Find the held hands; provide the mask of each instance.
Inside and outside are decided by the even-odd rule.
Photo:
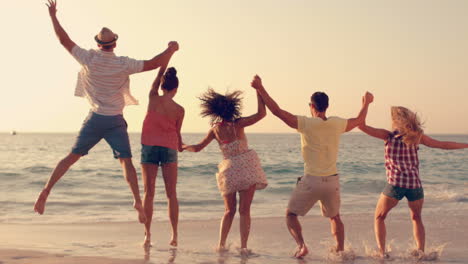
[[[362,101],[363,105],[368,105],[373,102],[374,98],[373,94],[369,92],[365,92],[367,93],[362,97]]]
[[[168,44],[168,49],[172,52],[177,52],[175,51],[179,50],[179,44],[175,41],[170,41]]]
[[[49,11],[49,15],[53,17],[56,16],[57,9],[56,8],[57,5],[56,0],[48,0],[48,3],[46,3],[46,7],[47,6]]]
[[[186,149],[190,146],[188,145],[187,145],[183,143],[182,142],[181,149],[182,150],[178,150],[181,152],[185,150],[188,150]]]
[[[251,86],[255,89],[259,89],[263,88],[262,82],[261,78],[257,75],[255,75],[253,81],[252,79]]]
[[[182,144],[182,151],[197,152],[196,145],[190,145]]]

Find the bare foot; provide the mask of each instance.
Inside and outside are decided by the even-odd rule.
[[[419,249],[414,249],[410,254],[414,257],[420,260],[424,258],[425,254],[424,251],[423,251]]]
[[[143,224],[146,223],[147,219],[142,205],[141,202],[141,200],[138,204],[135,200],[133,207],[137,210],[139,219],[139,222]]]
[[[215,252],[222,253],[227,252],[230,250],[223,245],[219,245],[215,250],[217,251]]]
[[[151,235],[150,233],[146,233],[145,231],[145,239],[142,245],[143,248],[147,248],[152,247],[151,240]]]
[[[35,203],[34,207],[34,211],[41,215],[44,213],[46,201],[50,192],[44,189],[43,189],[39,195]]]
[[[240,251],[240,255],[244,257],[250,256],[252,253],[252,251],[246,248],[241,248]]]
[[[177,245],[177,235],[174,235],[173,233],[172,238],[169,244],[170,246],[177,247],[178,243]]]
[[[303,246],[298,246],[296,251],[294,255],[294,257],[295,257],[299,259],[301,259],[309,253],[307,246],[304,244],[301,245]]]

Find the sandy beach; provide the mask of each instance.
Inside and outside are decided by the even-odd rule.
[[[297,260],[290,257],[295,245],[286,229],[283,218],[253,218],[249,247],[253,250],[253,255],[247,258],[241,257],[238,251],[239,242],[238,217],[234,223],[229,238],[230,248],[229,252],[221,254],[214,252],[218,234],[218,220],[194,221],[181,221],[179,230],[180,236],[179,247],[175,249],[169,247],[170,230],[168,222],[155,222],[153,229],[153,246],[148,253],[140,246],[143,236],[142,227],[136,223],[107,223],[39,225],[0,224],[0,264],[43,264],[60,263],[64,264],[83,263],[99,264],[144,263],[245,263],[381,263],[374,255],[375,245],[372,227],[372,216],[368,215],[352,215],[342,216],[346,227],[346,253],[340,257],[330,253],[333,243],[329,230],[328,219],[316,216],[302,218],[305,237],[311,252],[304,260]],[[434,262],[441,263],[468,263],[466,251],[468,240],[467,235],[460,231],[468,219],[464,217],[442,218],[430,215],[425,217],[427,240],[426,252],[429,259],[418,263]],[[388,244],[391,249],[391,263],[415,263],[415,259],[409,253],[414,247],[411,231],[411,224],[407,215],[390,215],[388,223]]]

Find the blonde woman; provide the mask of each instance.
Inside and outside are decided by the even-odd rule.
[[[362,131],[371,136],[381,139],[385,141],[385,164],[387,179],[387,184],[382,192],[376,207],[374,223],[375,236],[379,249],[381,257],[386,258],[390,257],[385,250],[386,228],[385,223],[385,219],[390,210],[396,206],[403,197],[407,198],[413,225],[413,234],[416,241],[417,249],[414,251],[415,255],[420,257],[424,256],[425,240],[425,231],[421,216],[424,199],[424,193],[419,175],[419,162],[418,155],[419,143],[432,148],[449,149],[457,149],[468,148],[468,144],[462,143],[443,141],[439,141],[424,134],[421,123],[416,113],[413,112],[406,108],[398,106],[391,108],[392,127],[393,131],[391,132],[384,129],[379,129],[368,126],[365,123],[359,127]]]

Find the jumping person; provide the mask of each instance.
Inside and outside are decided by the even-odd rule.
[[[113,33],[110,29],[104,27],[95,37],[98,46],[98,50],[86,50],[81,48],[73,42],[58,21],[56,14],[56,1],[49,0],[47,6],[53,24],[54,30],[60,42],[71,55],[83,66],[78,78],[75,95],[81,97],[85,97],[90,103],[91,109],[83,124],[75,143],[70,153],[58,163],[44,188],[39,195],[34,206],[34,211],[43,215],[47,198],[56,182],[65,174],[67,170],[103,138],[107,141],[114,153],[114,157],[118,158],[123,169],[124,176],[133,194],[134,202],[133,206],[137,210],[140,222],[145,224],[146,218],[139,192],[137,174],[132,162],[132,157],[126,122],[123,117],[123,108],[127,105],[137,104],[136,99],[130,94],[129,85],[129,75],[136,73],[155,69],[166,63],[178,47],[177,42],[170,42],[167,49],[162,53],[149,60],[143,61],[114,55],[118,35]]]
[[[266,110],[263,101],[257,92],[258,109],[256,114],[246,117],[242,117],[240,111],[241,95],[241,91],[236,91],[222,95],[211,89],[201,96],[202,106],[202,116],[206,116],[210,117],[212,126],[207,135],[198,145],[184,146],[185,151],[197,152],[203,149],[215,138],[218,143],[224,158],[218,166],[219,170],[216,175],[217,179],[218,187],[224,200],[225,208],[225,212],[221,220],[218,250],[222,251],[226,250],[226,242],[236,211],[237,200],[236,196],[238,192],[239,194],[240,233],[241,241],[241,255],[248,255],[250,252],[247,247],[251,221],[250,212],[250,207],[256,190],[263,189],[267,186],[266,176],[261,166],[260,161],[255,151],[248,148],[247,139],[244,130],[245,127],[253,125],[266,116]],[[259,80],[253,79],[252,85]]]
[[[159,166],[161,167],[168,201],[168,213],[172,228],[172,237],[170,243],[171,246],[177,246],[177,240],[178,234],[177,230],[179,210],[176,188],[178,172],[177,161],[177,151],[182,151],[182,141],[180,132],[184,116],[184,108],[175,102],[173,99],[177,92],[179,83],[176,68],[170,68],[165,72],[167,64],[161,66],[149,94],[149,101],[147,113],[144,122],[142,132],[142,142],[141,157],[142,175],[144,183],[144,200],[143,204],[147,220],[145,224],[145,239],[143,245],[145,247],[151,246],[151,225],[153,213],[153,203],[154,199],[156,178]],[[159,94],[159,88],[161,85],[162,95]]]
[[[387,180],[387,184],[381,194],[375,210],[374,227],[376,241],[382,258],[390,257],[386,251],[386,231],[385,220],[387,215],[398,203],[403,197],[407,198],[413,225],[413,233],[417,248],[414,252],[416,256],[420,257],[424,256],[425,244],[425,229],[422,220],[422,211],[424,200],[424,193],[419,175],[419,160],[418,155],[419,143],[432,148],[449,149],[457,149],[468,148],[468,144],[445,141],[439,141],[424,134],[421,123],[418,117],[415,113],[404,107],[391,107],[392,131],[370,127],[364,123],[358,127],[368,135],[381,139],[385,141],[385,164]]]
[[[304,216],[313,206],[319,200],[323,216],[330,219],[332,233],[336,240],[336,252],[344,251],[344,225],[339,215],[340,203],[340,191],[339,178],[336,164],[340,137],[342,133],[347,132],[364,122],[368,109],[369,104],[373,101],[373,95],[367,92],[362,99],[362,108],[357,118],[346,119],[335,117],[327,117],[326,112],[328,108],[328,96],[322,92],[315,92],[311,97],[309,106],[312,117],[296,116],[282,109],[278,105],[269,95],[263,86],[261,80],[253,86],[261,96],[269,110],[290,127],[297,130],[301,135],[301,145],[304,162],[304,176],[300,177],[290,199],[286,213],[287,227],[297,244],[294,256],[300,259],[309,253],[302,234],[302,228],[298,219],[298,215]]]

